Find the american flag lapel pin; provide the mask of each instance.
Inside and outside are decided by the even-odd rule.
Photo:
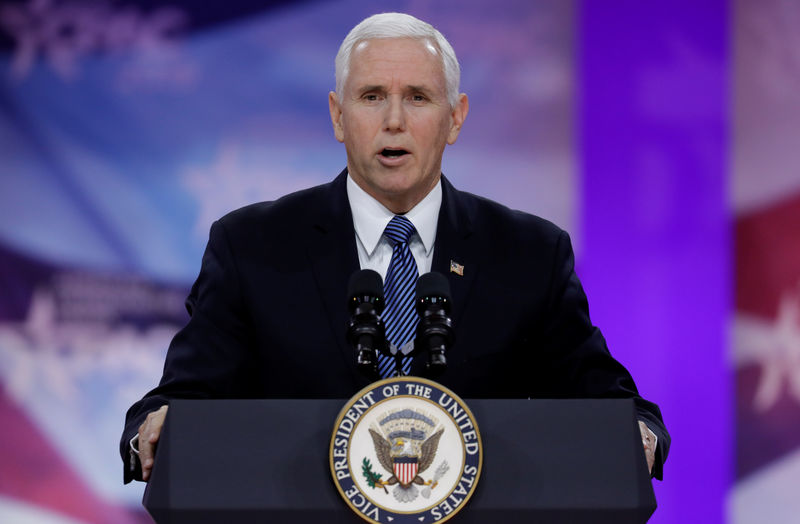
[[[450,272],[456,274],[460,276],[463,276],[464,272],[464,266],[452,260],[450,262]]]

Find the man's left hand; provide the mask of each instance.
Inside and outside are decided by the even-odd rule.
[[[638,422],[646,458],[648,469],[651,474],[655,459],[656,436],[648,427],[644,422],[640,420]]]

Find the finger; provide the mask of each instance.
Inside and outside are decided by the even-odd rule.
[[[643,421],[638,421],[641,436],[643,445],[644,445],[645,449],[652,449],[654,446],[655,436]]]
[[[153,464],[153,446],[143,434],[140,434],[139,441],[139,458],[142,470],[142,477],[145,482],[148,478]]]
[[[148,414],[139,431],[139,456],[142,469],[142,477],[145,482],[149,478],[154,462],[154,457],[156,445],[160,436],[161,429],[163,425],[167,410],[166,404],[158,410]]]
[[[153,413],[150,422],[150,429],[148,437],[147,437],[150,443],[155,446],[159,439],[166,415],[168,406],[164,404],[160,409]]]
[[[151,445],[155,445],[158,441],[167,411],[167,406],[165,405],[156,411],[149,413],[146,418],[144,425],[144,431],[140,432]]]
[[[645,453],[647,466],[650,473],[652,473],[652,469],[655,461],[655,435],[643,421],[638,421],[643,446]]]
[[[643,443],[644,450],[647,466],[651,471],[654,461],[654,452],[651,446],[646,443]]]

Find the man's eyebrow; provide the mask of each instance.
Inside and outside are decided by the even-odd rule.
[[[437,91],[429,86],[423,85],[409,85],[405,88],[407,93],[418,93],[423,95],[430,99],[434,99],[437,98]]]
[[[364,93],[374,91],[384,91],[385,87],[384,86],[375,84],[376,85],[369,85],[363,86],[357,90],[360,93]]]
[[[436,91],[428,86],[424,85],[407,85],[403,88],[403,92],[407,94],[412,93],[420,93],[429,98],[434,98]],[[355,92],[359,97],[369,93],[385,93],[387,89],[386,85],[376,84],[370,84],[359,87]]]

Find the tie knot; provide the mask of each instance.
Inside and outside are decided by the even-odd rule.
[[[409,238],[415,231],[415,227],[405,216],[399,215],[395,215],[385,228],[384,233],[394,246],[399,243],[408,243]]]

